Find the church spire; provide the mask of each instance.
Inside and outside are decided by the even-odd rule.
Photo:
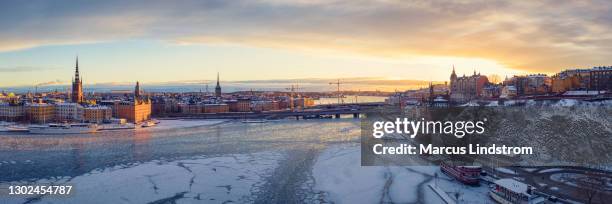
[[[452,81],[456,80],[457,76],[455,71],[455,67],[453,63],[453,68],[450,79],[452,84],[453,82]]]
[[[219,73],[217,73],[217,83],[215,89],[215,96],[217,97],[221,97],[221,89],[219,77]]]
[[[79,74],[80,76],[79,71],[78,58],[78,54],[76,57],[75,75],[75,80],[79,81]]]
[[[78,62],[78,54],[76,57],[75,70],[75,72],[72,84],[72,94],[71,96],[72,102],[76,103],[80,103],[83,102],[83,97],[82,80],[80,77]]]
[[[140,97],[141,90],[140,89],[139,81],[136,82],[135,90],[134,94],[135,96],[134,95],[135,100]]]

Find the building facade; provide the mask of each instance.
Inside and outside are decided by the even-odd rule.
[[[105,121],[110,121],[112,117],[112,109],[106,106],[90,106],[88,107],[83,108],[83,121],[91,123],[102,123]]]
[[[583,90],[600,91],[612,91],[612,66],[604,66],[600,67],[594,67],[590,69],[572,69],[566,70],[557,74],[552,77],[552,81],[551,85],[553,93],[561,94],[567,91]]]
[[[546,94],[551,92],[552,82],[551,78],[543,74],[531,74],[533,75],[519,76],[515,76],[510,80],[509,84],[512,84],[517,90],[517,94],[522,96],[525,95],[541,95]]]
[[[123,118],[132,123],[138,123],[152,119],[151,118],[151,105],[150,101],[146,100],[138,100],[134,101],[121,101],[116,103],[114,107],[116,114],[118,118]]]
[[[0,120],[5,121],[20,121],[24,119],[25,119],[25,108],[23,104],[9,103],[0,103]]]
[[[83,108],[80,104],[76,103],[58,103],[56,104],[55,105],[55,117],[56,121],[61,122],[71,122],[80,121],[84,118],[82,118],[83,112]]]
[[[137,82],[135,89],[133,101],[116,101],[113,107],[113,114],[118,118],[123,118],[132,123],[138,123],[152,119],[151,118],[152,108],[152,104],[150,98],[145,98],[141,96],[140,84]]]
[[[204,113],[218,113],[229,112],[229,106],[226,104],[204,104]]]
[[[51,104],[43,103],[29,103],[31,104],[26,104],[25,108],[26,110],[26,119],[33,123],[47,123],[55,121],[55,106]]]
[[[589,76],[589,90],[600,91],[612,91],[612,66],[609,66],[605,67],[595,67],[590,71]]]
[[[239,99],[235,100],[230,100],[225,102],[229,107],[229,111],[232,112],[250,112],[251,110],[251,100],[249,99]]]
[[[457,77],[454,67],[450,79],[450,95],[451,101],[463,102],[479,98],[482,96],[482,91],[484,87],[488,84],[488,80],[486,76],[478,74],[474,71],[474,74],[471,76],[467,76]]]

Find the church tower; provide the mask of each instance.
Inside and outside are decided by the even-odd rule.
[[[217,83],[215,89],[215,96],[217,97],[221,97],[221,88],[219,78],[219,72],[217,75]]]
[[[457,75],[456,74],[454,65],[453,64],[453,68],[450,78],[451,85],[452,83],[452,82],[456,80],[457,79]]]
[[[78,55],[76,59],[75,75],[72,82],[72,93],[71,98],[72,102],[77,103],[82,103],[83,101],[83,97],[82,82],[80,78],[78,62]]]
[[[140,88],[139,81],[137,81],[136,84],[134,92],[134,98],[135,100],[139,98],[140,98],[141,94],[141,90]]]
[[[454,65],[453,64],[453,68],[450,78],[449,87],[450,93],[454,92],[456,89],[456,87],[455,87],[457,83],[457,76],[456,74]]]

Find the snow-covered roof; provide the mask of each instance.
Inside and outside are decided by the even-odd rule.
[[[445,99],[439,96],[435,98],[434,101],[435,102],[445,102],[449,101]]]
[[[51,104],[43,103],[30,103],[26,105],[31,106],[42,107],[51,106]]]
[[[104,109],[109,109],[111,108],[107,106],[103,106],[97,105],[95,106],[89,106],[84,108],[87,109],[95,109],[99,110]]]
[[[466,107],[466,106],[468,107],[481,106],[477,103],[472,101],[469,102],[465,104],[459,106]]]
[[[494,183],[497,185],[507,189],[514,192],[523,194],[527,196],[530,196],[530,194],[527,194],[527,191],[530,186],[524,183],[508,178],[504,178],[506,179],[500,179],[495,181]]]

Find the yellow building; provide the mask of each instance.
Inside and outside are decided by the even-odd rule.
[[[552,79],[552,84],[551,86],[552,92],[557,93],[562,93],[566,91],[576,89],[580,87],[580,81],[579,76],[568,76],[562,77],[558,76],[554,76]]]
[[[125,119],[129,122],[138,123],[152,119],[151,118],[152,106],[151,100],[147,98],[145,99],[141,97],[141,92],[139,82],[137,82],[134,93],[134,101],[118,101],[114,103],[113,109],[113,113],[116,117]]]
[[[55,106],[51,104],[43,103],[32,103],[26,105],[26,116],[29,121],[33,123],[44,123],[53,122],[55,118]]]
[[[118,102],[114,105],[116,117],[126,119],[128,122],[137,123],[151,119],[151,104],[150,100],[138,100],[134,101],[124,101]]]

